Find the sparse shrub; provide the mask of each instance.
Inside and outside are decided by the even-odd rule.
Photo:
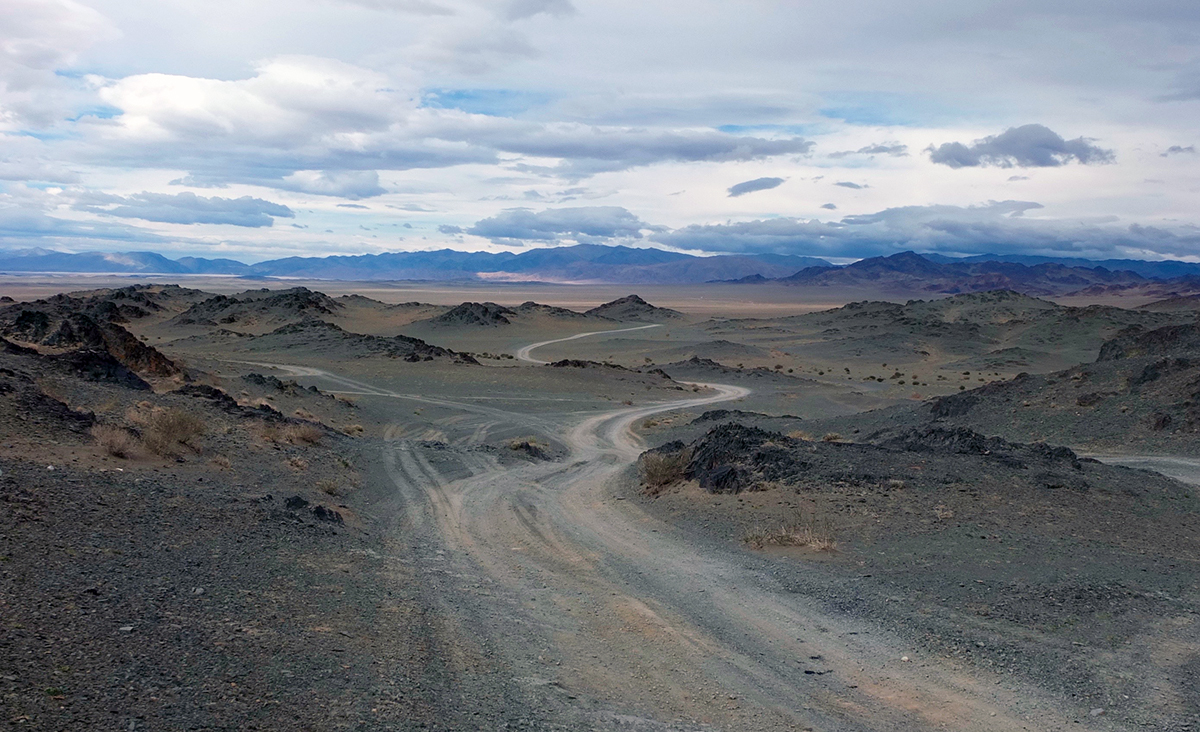
[[[211,464],[222,470],[227,470],[232,468],[232,463],[228,457],[224,455],[215,455],[210,461]]]
[[[351,436],[357,436],[362,434],[365,432],[365,428],[359,424],[353,424],[342,427],[342,432]]]
[[[801,430],[794,430],[786,434],[788,438],[806,441],[812,441],[812,436],[808,432]]]
[[[626,400],[622,400],[622,404],[626,406],[631,406],[633,405],[633,401],[629,399],[624,399]]]
[[[543,450],[549,447],[547,443],[535,436],[525,436],[527,437],[516,438],[509,441],[507,445],[509,450],[518,451],[527,451],[531,449]]]
[[[195,449],[194,441],[205,433],[205,422],[197,415],[179,408],[169,408],[152,411],[149,415],[143,437],[143,442],[150,451],[161,456],[173,456],[178,454],[180,447],[185,446]]]
[[[301,408],[297,408],[293,413],[295,417],[311,421],[319,421],[316,415],[305,409]]]
[[[293,469],[302,472],[307,470],[309,466],[309,462],[306,460],[297,456],[289,457],[286,463]]]
[[[934,513],[937,519],[942,520],[948,520],[954,518],[955,512],[941,503],[934,508]]]
[[[841,434],[836,432],[829,432],[822,436],[822,442],[840,442],[843,438]]]
[[[338,497],[343,495],[342,486],[337,481],[326,479],[317,482],[316,486],[319,491],[329,496]]]
[[[322,430],[314,425],[306,424],[296,424],[285,427],[281,432],[281,436],[283,440],[291,444],[303,446],[314,445],[320,442],[323,435]]]
[[[815,517],[806,517],[800,516],[795,521],[770,528],[756,526],[743,534],[743,541],[754,549],[761,549],[767,546],[790,546],[807,547],[817,551],[836,551],[837,543],[832,525],[826,520],[819,520]]]
[[[111,456],[125,459],[131,457],[138,447],[138,441],[135,435],[122,428],[111,425],[96,425],[91,428],[91,434],[98,444]]]
[[[639,460],[639,471],[642,482],[647,488],[647,492],[656,493],[665,487],[684,479],[684,472],[691,456],[689,450],[681,450],[676,452],[650,452],[643,454]]]
[[[280,441],[280,430],[277,425],[264,421],[259,421],[250,425],[248,429],[264,442],[273,444]]]
[[[886,484],[889,489],[896,490],[901,490],[907,488],[905,481],[901,479],[889,479]]]

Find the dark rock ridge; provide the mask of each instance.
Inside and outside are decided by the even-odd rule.
[[[624,322],[657,322],[685,317],[681,313],[671,309],[653,306],[635,294],[633,294],[601,305],[586,311],[584,315],[606,318],[612,320]]]
[[[265,319],[284,319],[320,315],[333,315],[346,307],[325,294],[300,287],[281,291],[262,290],[255,293],[244,293],[241,298],[217,295],[192,306],[170,321],[175,325],[198,325],[213,326],[255,322]]]
[[[509,317],[517,314],[514,310],[491,302],[465,302],[448,311],[426,321],[432,324],[447,326],[490,326],[507,325],[511,323]]]
[[[431,361],[438,358],[448,358],[460,363],[479,364],[472,356],[429,344],[421,339],[400,335],[388,337],[351,333],[334,324],[315,319],[307,319],[282,326],[264,335],[252,336],[225,331],[210,334],[201,338],[215,337],[233,340],[238,350],[271,351],[299,349],[346,358],[357,358],[375,355],[400,359],[410,362]]]
[[[1137,480],[1129,480],[1129,470],[1078,457],[1071,449],[1038,443],[1022,444],[960,428],[933,426],[893,430],[871,436],[868,442],[810,441],[734,422],[716,426],[691,444],[675,441],[649,452],[682,455],[687,461],[681,477],[697,481],[704,490],[715,493],[736,493],[779,485],[818,492],[836,486],[883,492],[910,488],[937,491],[967,486],[1004,492],[1020,488],[1133,493],[1145,489],[1181,496],[1188,494],[1186,487],[1168,478],[1140,471]]]
[[[558,361],[547,364],[551,367],[562,368],[600,368],[624,371],[631,370],[618,364],[587,360],[573,359],[563,359]]]
[[[123,365],[134,371],[155,376],[171,376],[180,373],[179,366],[155,349],[143,343],[110,318],[123,317],[119,307],[110,300],[83,299],[62,295],[57,295],[48,299],[10,305],[0,309],[0,335],[23,342],[47,346],[57,349],[78,349],[107,352]]]

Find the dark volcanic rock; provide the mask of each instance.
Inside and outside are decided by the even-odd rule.
[[[563,368],[604,368],[625,371],[629,371],[626,367],[616,364],[576,359],[564,359],[547,364],[552,367]]]
[[[64,295],[57,295],[51,298],[30,303],[16,304],[0,310],[0,334],[20,340],[62,349],[105,350],[132,371],[158,376],[171,376],[181,372],[176,364],[152,347],[143,343],[122,327],[110,319],[118,310],[108,301],[74,298]]]
[[[1185,354],[1193,354],[1200,355],[1200,325],[1190,323],[1179,325],[1173,325],[1151,330],[1136,328],[1127,329],[1101,347],[1097,362],[1143,357],[1179,356]]]
[[[595,307],[585,312],[584,315],[606,318],[612,320],[630,322],[656,322],[681,318],[683,314],[674,310],[654,306],[648,303],[637,295],[630,295]]]
[[[247,293],[241,298],[217,295],[194,305],[173,319],[171,324],[182,325],[225,325],[263,320],[282,320],[335,314],[346,307],[324,294],[301,287],[282,291],[263,290],[258,293]],[[270,293],[259,297],[252,296],[260,293]]]
[[[508,316],[517,315],[512,309],[490,302],[465,302],[448,311],[428,320],[429,323],[440,325],[473,326],[490,326],[507,325],[511,323]]]

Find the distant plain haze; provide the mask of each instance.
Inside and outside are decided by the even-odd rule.
[[[5,0],[0,12],[0,249],[148,252],[256,262],[283,257],[435,250],[506,252],[580,244],[627,245],[693,253],[779,254],[845,261],[911,250],[957,256],[986,253],[1108,259],[1200,259],[1200,4],[1178,0],[997,2],[949,0],[687,3],[566,0],[302,0],[276,1]]]

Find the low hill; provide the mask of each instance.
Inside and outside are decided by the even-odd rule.
[[[675,310],[653,306],[637,295],[630,295],[601,305],[586,311],[585,315],[599,317],[622,322],[660,322],[684,318],[683,314]]]
[[[903,304],[872,301],[856,302],[830,310],[782,318],[715,321],[705,327],[711,334],[831,362],[864,362],[894,365],[928,364],[973,370],[984,368],[1011,373],[1019,371],[1051,371],[1096,358],[1102,343],[1130,325],[1151,328],[1194,319],[1191,313],[1157,312],[1099,306],[1069,307],[1011,291],[1005,290],[957,295],[935,300],[913,300]]]

